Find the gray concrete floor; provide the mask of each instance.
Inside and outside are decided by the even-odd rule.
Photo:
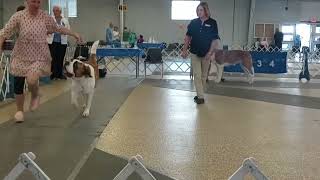
[[[7,175],[17,162],[19,154],[26,152],[31,152],[35,153],[37,157],[36,161],[39,165],[48,175],[52,180],[62,180],[67,179],[95,139],[100,136],[101,133],[118,109],[126,99],[133,89],[138,85],[141,80],[130,78],[114,78],[99,80],[96,90],[90,116],[89,118],[82,118],[79,110],[75,110],[70,104],[70,93],[65,93],[45,103],[34,113],[26,113],[25,122],[21,124],[16,124],[12,121],[8,121],[0,125],[0,179]],[[19,179],[33,179],[27,173]]]
[[[75,179],[79,180],[112,179],[127,163],[126,158],[137,152],[144,154],[147,166],[159,172],[151,171],[158,180],[169,180],[170,178],[157,172],[181,179],[222,179],[230,175],[241,163],[244,158],[253,154],[259,161],[270,177],[297,179],[303,177],[311,179],[319,175],[317,150],[320,147],[318,141],[314,141],[309,137],[317,137],[319,121],[317,117],[320,106],[320,98],[316,97],[261,91],[263,87],[308,89],[315,90],[320,89],[320,83],[308,84],[287,83],[279,82],[256,82],[250,90],[247,83],[229,82],[219,84],[209,83],[208,92],[208,103],[203,106],[198,107],[192,101],[194,88],[192,81],[176,80],[145,80],[142,85],[137,88],[141,79],[113,77],[104,80],[100,80],[97,87],[90,117],[82,118],[79,111],[74,109],[70,104],[70,91],[44,103],[35,113],[26,113],[26,122],[22,124],[16,124],[10,121],[0,124],[0,179],[4,177],[16,163],[20,153],[32,151],[37,155],[36,163],[54,180],[65,180],[78,169],[80,173],[75,175]],[[28,173],[24,173],[20,179],[35,179]],[[100,136],[100,144],[91,152],[93,144]],[[80,161],[88,153],[88,158],[82,166],[78,166]],[[141,179],[134,173],[128,180],[136,180]],[[111,119],[113,123],[106,127]],[[220,163],[230,159],[227,163]],[[211,171],[205,170],[211,167]]]
[[[94,149],[85,165],[82,167],[80,172],[76,178],[76,180],[102,179],[111,180],[128,164],[127,160],[102,151],[98,149]],[[150,171],[157,180],[173,180],[173,179],[158,173],[154,171],[150,170]],[[130,180],[141,180],[141,177],[139,176],[135,173],[134,173],[127,179]]]
[[[102,134],[96,147],[101,151],[121,157],[129,158],[138,153],[142,155],[147,166],[159,172],[180,180],[217,180],[228,179],[239,167],[245,158],[254,157],[261,170],[271,179],[281,179],[300,180],[304,179],[317,180],[320,174],[319,163],[320,142],[314,138],[320,136],[319,125],[319,98],[310,96],[302,96],[291,95],[289,88],[287,94],[281,93],[268,92],[252,88],[248,84],[239,87],[241,83],[235,82],[230,82],[219,84],[209,84],[208,92],[205,96],[207,102],[202,105],[196,105],[193,101],[194,95],[192,81],[170,80],[154,80],[148,79],[136,88],[121,107]],[[266,87],[297,87],[301,84],[294,84],[270,82],[265,82]],[[309,84],[311,90],[317,91],[318,84]]]
[[[207,93],[210,94],[225,96],[240,98],[248,99],[257,101],[261,101],[279,104],[286,105],[316,109],[320,109],[320,98],[300,95],[284,94],[282,93],[268,92],[256,89],[255,88],[267,87],[280,88],[289,88],[312,89],[320,89],[320,83],[304,84],[287,82],[289,83],[279,82],[257,82],[252,85],[250,89],[246,88],[251,86],[247,83],[237,82],[228,82],[217,84],[209,82],[207,86]],[[159,87],[166,88],[189,91],[195,91],[192,81],[186,80],[154,80],[150,79],[144,81],[144,84],[149,84],[155,87]]]

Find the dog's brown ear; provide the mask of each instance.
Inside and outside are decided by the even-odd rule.
[[[89,77],[92,78],[91,74],[91,70],[89,66],[84,66],[84,73],[83,73],[85,77]]]

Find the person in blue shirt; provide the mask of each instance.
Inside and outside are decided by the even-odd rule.
[[[106,41],[107,45],[111,45],[112,47],[113,38],[114,40],[113,35],[113,31],[114,27],[112,23],[109,23],[109,26],[106,30]]]
[[[296,35],[294,38],[294,44],[292,50],[293,48],[293,52],[298,53],[296,52],[300,52],[301,44],[301,39],[300,35]]]
[[[279,31],[279,28],[276,28],[276,31],[274,35],[275,47],[279,48],[277,49],[282,49],[283,37],[284,37],[283,33]]]
[[[185,58],[188,56],[188,49],[190,44],[191,60],[194,78],[194,83],[196,88],[197,96],[194,97],[194,101],[198,104],[204,104],[204,91],[206,83],[207,75],[209,69],[210,61],[214,59],[215,54],[214,51],[219,45],[219,39],[217,22],[210,17],[210,11],[207,2],[201,2],[196,9],[198,18],[192,20],[188,26],[187,32],[185,37],[185,41],[182,53],[182,57]]]

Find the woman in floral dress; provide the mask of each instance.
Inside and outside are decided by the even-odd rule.
[[[5,40],[10,38],[14,33],[18,33],[19,37],[16,41],[12,54],[10,73],[14,76],[14,89],[16,96],[16,101],[17,111],[14,117],[16,122],[24,122],[24,94],[23,92],[25,81],[26,80],[28,84],[28,89],[30,90],[31,94],[30,110],[33,111],[37,109],[40,101],[38,81],[39,77],[48,76],[51,74],[51,57],[48,45],[46,39],[48,34],[55,32],[57,32],[75,37],[77,41],[81,41],[80,35],[62,27],[58,27],[52,17],[42,10],[40,8],[43,0],[26,0],[26,9],[15,13],[1,31],[0,29],[0,52],[1,54],[3,44]]]

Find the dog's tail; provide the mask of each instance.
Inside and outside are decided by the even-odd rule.
[[[251,75],[254,76],[255,74],[254,67],[252,65],[251,70]]]
[[[94,42],[90,50],[90,54],[96,54],[97,48],[98,50],[99,42],[101,41],[98,40]]]
[[[255,71],[254,73],[254,71],[252,57],[250,53],[248,51],[247,54],[247,61],[244,63],[248,63],[245,65],[247,67],[250,74],[250,75],[254,76]]]

